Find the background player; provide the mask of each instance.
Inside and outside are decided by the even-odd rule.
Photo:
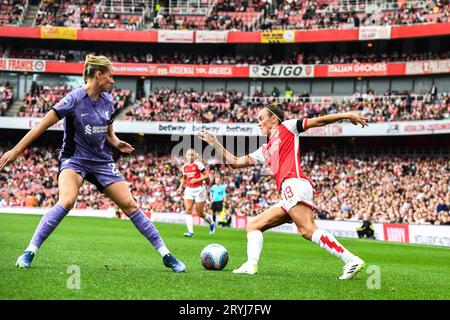
[[[182,176],[180,185],[177,191],[178,193],[182,193],[184,188],[183,198],[186,217],[186,224],[188,232],[184,234],[187,237],[193,237],[194,233],[193,224],[193,219],[192,215],[194,203],[195,203],[197,214],[205,220],[210,225],[210,233],[211,235],[215,233],[216,224],[208,218],[204,211],[204,207],[207,195],[205,187],[202,182],[210,178],[203,163],[197,160],[197,156],[194,149],[189,149],[186,154],[187,163],[181,167]]]
[[[221,179],[218,175],[215,179],[215,184],[211,187],[210,192],[210,197],[211,205],[212,217],[215,224],[216,222],[216,215],[221,213],[223,209],[224,202],[226,201],[226,189],[225,185],[221,184]]]
[[[269,137],[268,143],[263,145],[253,153],[242,157],[236,157],[226,150],[218,140],[216,136],[206,131],[200,131],[200,138],[215,147],[233,169],[251,166],[257,163],[264,163],[270,166],[277,183],[277,188],[280,195],[281,201],[259,215],[247,225],[247,250],[248,260],[240,268],[233,271],[234,273],[257,274],[257,268],[263,244],[263,236],[261,232],[293,220],[304,238],[312,241],[331,254],[341,259],[345,263],[343,273],[338,279],[346,280],[353,277],[358,271],[364,267],[364,261],[347,250],[336,240],[334,236],[325,230],[319,229],[314,221],[313,208],[313,196],[314,188],[312,183],[303,173],[300,167],[300,159],[299,134],[310,128],[324,126],[342,120],[348,119],[354,124],[367,125],[367,119],[353,112],[329,115],[310,119],[305,118],[300,120],[295,119],[284,121],[283,111],[278,106],[268,106],[260,110],[258,117],[258,124],[263,134]]]
[[[61,152],[58,178],[59,192],[59,202],[43,216],[25,252],[18,258],[16,265],[20,268],[29,268],[36,253],[44,242],[73,207],[77,198],[79,190],[84,180],[91,182],[108,197],[126,214],[136,227],[150,242],[163,258],[164,265],[176,272],[182,272],[187,268],[184,264],[173,256],[167,248],[154,225],[139,208],[130,191],[122,175],[116,167],[108,144],[125,153],[131,153],[134,149],[131,145],[121,140],[115,135],[112,124],[113,104],[113,98],[108,92],[114,83],[112,71],[112,64],[105,56],[98,56],[88,55],[85,61],[83,75],[85,82],[85,86],[72,90],[49,111],[39,124],[29,131],[13,149],[3,154],[0,160],[0,170],[6,165],[10,164],[35,140],[45,131],[64,117],[64,138]]]

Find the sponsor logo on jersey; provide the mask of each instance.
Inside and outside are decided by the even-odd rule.
[[[88,124],[88,125],[85,126],[85,134],[88,135],[99,133],[106,133],[107,131],[108,126],[92,126]]]

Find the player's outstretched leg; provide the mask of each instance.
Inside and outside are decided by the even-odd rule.
[[[186,199],[185,197],[184,201],[185,213],[185,221],[187,229],[187,232],[183,234],[186,237],[192,238],[194,235],[194,226],[192,214],[193,209],[194,201],[193,199]]]
[[[184,233],[184,236],[192,238],[194,236],[193,223],[193,219],[192,214],[187,214],[189,213],[185,212],[185,221],[188,232]]]
[[[16,260],[16,267],[29,269],[34,258],[38,250],[67,214],[74,205],[78,194],[78,191],[83,181],[83,179],[78,173],[71,169],[67,168],[62,170],[58,176],[59,192],[59,201],[55,206],[44,214],[40,221],[28,246],[23,254]]]
[[[204,211],[204,202],[196,202],[196,210],[199,216],[201,216],[204,221],[209,225],[210,231],[210,235],[212,235],[214,234],[216,229],[216,225],[207,215]]]
[[[202,217],[202,218],[209,226],[210,231],[210,235],[214,235],[216,228],[216,223],[211,220],[205,213]]]
[[[44,214],[40,221],[28,246],[23,254],[18,258],[16,262],[16,266],[20,268],[27,268],[27,269],[31,267],[31,263],[37,251],[42,245],[43,243],[55,229],[59,224],[63,218],[70,212],[58,203],[54,207]]]
[[[142,235],[148,240],[159,253],[163,259],[163,262],[166,267],[170,268],[175,272],[182,272],[186,270],[185,264],[173,256],[167,248],[158,231],[151,220],[139,209],[136,202],[132,196],[127,184],[123,181],[118,181],[109,185],[105,189],[105,193],[118,207],[122,209]]]
[[[347,280],[352,278],[359,271],[365,267],[364,261],[349,251],[339,243],[333,235],[327,231],[322,229],[318,229],[314,221],[313,213],[311,208],[305,204],[299,203],[288,211],[290,215],[296,224],[300,232],[304,238],[313,242],[329,253],[339,258],[344,262],[343,273],[338,279]]]
[[[259,260],[261,253],[263,245],[263,233],[259,230],[254,230],[247,233],[247,261],[243,264],[237,269],[233,270],[233,273],[242,274],[247,274],[252,275],[257,273]]]
[[[332,234],[325,230],[321,229],[316,229],[312,235],[312,241],[318,245],[323,249],[329,253],[339,258],[344,262],[343,273],[339,278],[341,280],[347,280],[352,278],[358,272],[365,267],[364,261],[349,251],[338,242]]]
[[[83,182],[81,175],[71,168],[63,168],[58,176],[59,193],[59,201],[55,206],[45,213],[38,225],[30,242],[24,253],[16,260],[16,267],[29,269],[38,249],[41,247],[44,242],[56,228],[73,207],[77,198],[80,187]]]
[[[147,239],[160,254],[163,259],[163,262],[166,267],[171,268],[175,272],[182,272],[186,270],[186,267],[183,262],[174,257],[167,248],[158,231],[151,220],[139,209],[129,216],[130,219],[136,227]]]
[[[210,235],[214,235],[216,230],[216,222],[212,221],[210,224]]]
[[[263,232],[269,229],[288,222],[290,218],[279,206],[273,206],[259,215],[248,224],[246,228],[247,236],[247,261],[242,266],[237,269],[233,270],[233,273],[255,275],[258,271],[258,265],[263,246]]]

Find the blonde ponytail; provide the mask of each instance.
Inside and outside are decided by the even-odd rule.
[[[95,74],[98,70],[99,71],[103,73],[107,72],[108,70],[112,70],[112,64],[110,60],[106,57],[104,56],[97,56],[90,54],[89,53],[86,57],[84,65],[83,77],[86,84],[88,78],[93,78]]]

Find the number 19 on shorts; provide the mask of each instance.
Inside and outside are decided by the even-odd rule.
[[[283,197],[284,195],[285,200],[288,200],[292,198],[293,197],[293,193],[291,187],[289,186],[285,188],[284,187],[283,193]]]

